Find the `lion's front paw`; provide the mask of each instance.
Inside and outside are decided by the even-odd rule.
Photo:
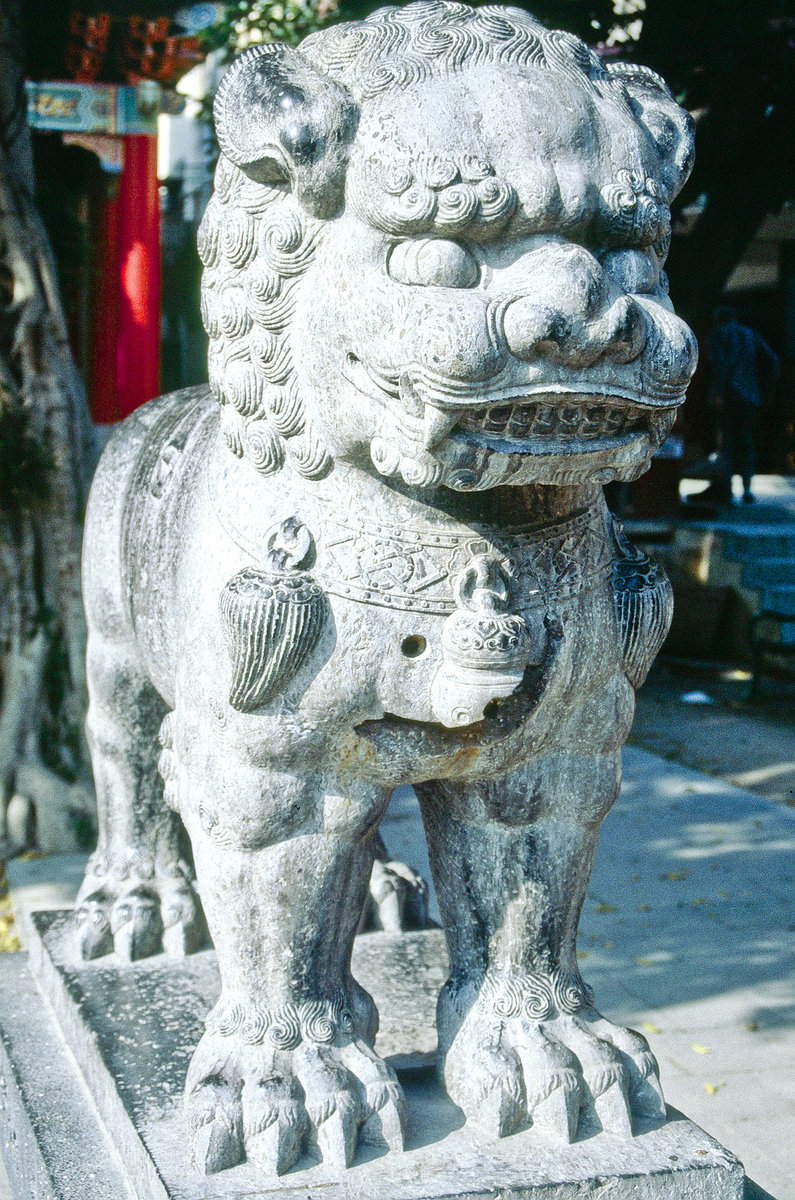
[[[466,1015],[461,1018],[461,999],[443,995],[440,1004],[440,1042],[445,1050],[444,1077],[449,1094],[470,1120],[498,1138],[530,1125],[552,1137],[571,1143],[582,1125],[632,1136],[632,1117],[665,1120],[665,1107],[659,1082],[657,1063],[642,1035],[611,1024],[590,1006],[590,994],[581,982],[558,974],[548,977],[490,972]]]
[[[206,938],[206,928],[200,903],[188,870],[180,863],[165,871],[139,860],[105,862],[94,859],[90,864],[78,898],[74,916],[79,955],[84,959],[91,960],[113,952],[130,961],[147,957],[163,951],[181,957],[198,949]]]
[[[304,1151],[312,1151],[333,1167],[347,1167],[352,1163],[358,1141],[388,1149],[402,1149],[405,1123],[404,1098],[395,1074],[354,1031],[355,1019],[347,1007],[321,1001],[286,1006],[272,1014],[232,1004],[219,1005],[208,1021],[208,1029],[194,1053],[186,1083],[186,1104],[192,1133],[194,1161],[201,1171],[212,1174],[247,1159],[266,1171],[280,1176],[294,1165]]]

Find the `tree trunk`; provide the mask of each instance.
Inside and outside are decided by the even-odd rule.
[[[96,437],[88,411],[84,390],[69,347],[51,248],[35,204],[30,135],[27,125],[19,0],[4,0],[0,14],[0,454],[3,458],[0,479],[0,815],[5,833],[5,810],[12,795],[21,785],[24,767],[37,767],[37,805],[47,804],[47,789],[41,787],[42,771],[52,771],[53,803],[64,794],[64,780],[91,783],[83,730],[85,710],[85,628],[80,589],[80,553],[84,505],[95,456]]]

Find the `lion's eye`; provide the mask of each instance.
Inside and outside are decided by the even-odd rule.
[[[477,284],[480,274],[478,263],[472,254],[458,242],[445,239],[410,239],[395,245],[390,253],[387,265],[388,273],[393,280],[403,284],[452,288],[468,288]]]
[[[659,276],[659,266],[655,256],[651,253],[633,249],[612,250],[601,258],[603,268],[626,293],[650,293],[657,287]]]

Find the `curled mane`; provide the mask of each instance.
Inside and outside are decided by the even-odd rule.
[[[236,455],[247,457],[263,475],[279,470],[287,459],[301,475],[318,479],[332,467],[331,457],[314,432],[297,384],[290,333],[291,322],[303,276],[313,260],[320,222],[306,212],[284,186],[265,186],[250,180],[222,155],[216,171],[215,190],[199,227],[198,250],[204,267],[201,303],[202,319],[210,340],[208,361],[210,386],[222,407],[221,425],[227,445]]]

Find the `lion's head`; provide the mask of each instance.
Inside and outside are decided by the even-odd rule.
[[[520,9],[491,6],[474,9],[446,0],[423,0],[311,35],[298,51],[271,45],[254,47],[235,61],[222,82],[214,109],[221,150],[215,189],[200,229],[204,321],[210,337],[210,382],[220,402],[228,446],[269,473],[288,461],[307,477],[319,477],[339,458],[401,477],[412,485],[480,489],[506,483],[563,483],[635,478],[667,435],[696,363],[695,340],[669,304],[663,267],[670,239],[670,202],[685,181],[692,161],[692,124],[655,73],[634,65],[602,63],[575,37],[542,27]]]

